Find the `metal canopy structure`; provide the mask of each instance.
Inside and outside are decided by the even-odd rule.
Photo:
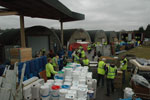
[[[72,11],[65,6],[60,2],[57,0],[0,0],[0,6],[6,7],[5,8],[0,9],[0,16],[7,15],[20,15],[20,21],[21,33],[22,47],[25,47],[25,43],[24,36],[25,36],[24,29],[24,16],[26,16],[36,18],[43,18],[48,19],[59,20],[61,24],[61,36],[62,46],[63,44],[63,22],[75,21],[80,20],[84,20],[85,16],[82,14],[77,13]]]
[[[59,21],[64,22],[73,21],[82,20],[84,19],[84,15],[82,14],[78,14],[80,13],[73,12],[70,10],[60,2],[57,0],[0,0],[0,6],[6,7],[9,11],[14,11],[18,12],[18,15],[22,15],[30,17],[44,18],[48,19],[61,20]]]

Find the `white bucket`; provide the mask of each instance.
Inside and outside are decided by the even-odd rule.
[[[64,72],[65,76],[72,76],[72,68],[65,68],[65,74]]]
[[[68,79],[70,78],[66,79],[65,78],[65,82],[72,82],[72,79]]]
[[[75,95],[71,93],[68,93],[67,95],[66,93],[65,100],[74,100],[75,99]]]
[[[58,82],[56,83],[53,84],[55,85],[62,86],[63,84]]]
[[[86,80],[84,79],[80,79],[79,82],[79,84],[81,84],[85,85],[86,84]]]
[[[64,82],[64,85],[67,85],[71,87],[72,83],[70,82]]]
[[[46,83],[54,84],[54,80],[50,79],[49,81],[48,79]]]
[[[75,98],[77,97],[77,91],[75,90],[68,90],[68,94],[74,94]]]
[[[59,92],[60,86],[54,85],[51,87],[52,93],[51,91],[51,95],[52,99],[57,99],[55,100],[59,99]]]
[[[49,89],[50,89],[48,85],[43,85],[45,86],[41,86],[40,89],[40,95],[42,99],[43,100],[48,100],[49,98]]]
[[[56,78],[55,83],[63,83],[63,80],[57,79]]]
[[[86,85],[80,84],[79,83],[78,88],[88,88],[88,86]]]
[[[65,100],[65,96],[68,92],[68,90],[66,89],[60,89],[59,92],[59,100]]]
[[[72,84],[72,86],[78,87],[79,83],[79,81],[73,81]]]
[[[89,91],[85,88],[78,88],[78,98],[86,98],[87,96],[87,91]]]

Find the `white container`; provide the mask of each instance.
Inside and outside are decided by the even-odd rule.
[[[58,82],[53,84],[56,85],[57,85],[61,87],[63,84]]]
[[[24,100],[32,100],[32,95],[31,94],[25,97],[24,96]]]
[[[75,90],[68,90],[68,94],[74,94],[75,98],[77,97],[77,91]]]
[[[92,82],[90,80],[88,83],[87,81],[88,88],[89,90],[93,90]]]
[[[66,93],[65,100],[74,100],[75,99],[75,95],[71,93],[68,93],[67,95]]]
[[[72,76],[72,73],[73,69],[71,68],[65,68],[65,74],[64,72],[65,76]]]
[[[54,84],[54,80],[50,79],[49,81],[48,79],[46,83]]]
[[[81,84],[85,85],[86,84],[86,80],[84,79],[80,79],[79,82],[79,84]]]
[[[52,89],[51,94],[51,96],[52,100],[59,100],[59,91],[60,87],[55,89],[54,90],[52,85],[51,91]]]
[[[65,97],[68,92],[68,90],[66,89],[60,89],[59,92],[59,100],[65,100]]]
[[[73,85],[71,86],[78,87],[79,83],[79,81],[73,81],[72,84]]]
[[[45,86],[41,86],[40,89],[40,95],[42,99],[43,100],[48,100],[49,98],[49,91],[50,89],[48,85],[43,85]]]
[[[124,99],[128,98],[132,98],[132,97],[134,93],[132,89],[130,88],[125,88],[124,93]]]
[[[72,76],[65,76],[65,79],[72,79]]]
[[[47,97],[41,97],[41,100],[49,100],[50,97],[49,96]]]
[[[65,79],[65,82],[72,82],[72,79]]]
[[[73,71],[73,75],[72,78],[73,76],[73,81],[79,81],[80,72],[76,71],[74,73]]]
[[[70,82],[64,82],[64,85],[67,85],[71,87],[72,83]]]
[[[78,90],[78,87],[76,86],[72,86],[71,85],[70,90]]]
[[[79,84],[78,87],[79,88],[88,88],[88,85]]]
[[[41,84],[36,84],[38,85],[34,85],[31,87],[32,99],[36,99],[40,98],[40,90]]]
[[[57,79],[56,79],[54,83],[54,84],[57,83],[63,83],[63,80]]]
[[[78,94],[77,92],[78,98],[86,98],[87,96],[87,91],[89,91],[85,88],[78,88]]]
[[[92,79],[92,86],[95,91],[97,88],[97,80],[96,79]]]

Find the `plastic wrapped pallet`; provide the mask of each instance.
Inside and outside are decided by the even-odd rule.
[[[132,80],[136,83],[148,88],[150,88],[150,84],[149,83],[144,77],[137,74],[135,75],[133,75]]]

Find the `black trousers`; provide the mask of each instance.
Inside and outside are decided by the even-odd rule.
[[[99,86],[100,80],[102,84],[100,85],[103,86],[104,86],[104,75],[98,74],[97,77],[97,86]]]
[[[122,82],[124,85],[125,83],[126,79],[125,81],[126,77],[125,76],[126,70],[121,70],[123,71]]]
[[[114,79],[107,79],[107,95],[110,95],[110,89],[111,87],[111,91],[114,92]]]

